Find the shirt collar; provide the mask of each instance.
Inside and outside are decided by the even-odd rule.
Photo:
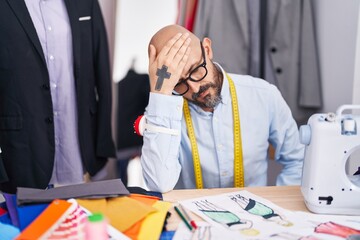
[[[229,103],[230,99],[230,95],[229,84],[226,72],[224,70],[218,63],[214,62],[215,66],[220,70],[221,70],[223,76],[223,80],[221,92],[222,102],[219,104],[223,104],[227,105]]]

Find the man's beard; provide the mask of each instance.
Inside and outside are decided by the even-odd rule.
[[[203,108],[211,108],[213,109],[222,101],[221,92],[222,78],[221,80],[222,74],[219,73],[221,72],[217,72],[215,67],[214,71],[215,81],[214,83],[209,83],[205,85],[201,86],[198,92],[192,94],[192,99],[190,100],[189,101]],[[213,95],[209,93],[204,98],[204,102],[202,102],[197,100],[201,94],[209,89],[210,88],[212,88],[216,91]]]

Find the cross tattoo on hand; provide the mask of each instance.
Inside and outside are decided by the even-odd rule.
[[[157,70],[156,74],[158,77],[155,88],[155,90],[160,91],[162,87],[164,80],[165,79],[169,79],[171,75],[171,73],[167,72],[168,67],[164,65],[163,65],[161,69],[159,67]]]

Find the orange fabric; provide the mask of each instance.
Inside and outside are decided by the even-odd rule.
[[[53,227],[60,224],[62,220],[64,220],[66,216],[71,210],[72,203],[68,202],[64,200],[59,200],[57,199],[52,201],[50,205],[26,228],[24,230],[20,235],[15,238],[18,240],[33,240],[42,238],[50,233],[50,231],[56,229]]]
[[[159,199],[158,197],[145,195],[137,194],[130,194],[130,198],[137,200],[141,202],[150,206],[151,206],[156,203]],[[141,228],[141,226],[145,218],[140,221],[139,221],[130,227],[130,228],[123,232],[126,235],[130,238],[133,239],[137,239]]]
[[[151,206],[157,201],[160,200],[158,197],[145,195],[139,194],[130,194],[130,196],[129,197],[136,200],[140,201]]]
[[[144,219],[140,221],[139,221],[130,227],[130,228],[123,232],[125,235],[134,240],[137,239],[141,228],[142,222],[143,224]]]

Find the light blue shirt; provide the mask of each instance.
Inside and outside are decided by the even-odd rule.
[[[53,117],[55,136],[55,154],[53,174],[50,183],[63,185],[80,183],[83,182],[83,168],[81,158],[78,138],[76,96],[73,62],[72,35],[67,10],[63,0],[25,0],[26,5],[39,38],[46,61],[49,76],[53,110]]]
[[[277,185],[300,185],[304,153],[304,146],[300,144],[297,126],[285,101],[276,87],[263,80],[249,76],[229,74],[235,83],[240,115],[245,186],[265,186],[267,182],[268,152],[269,142],[275,147],[275,160],[282,164],[283,168],[277,179]],[[165,192],[177,188],[196,188],[191,148],[182,111],[183,101],[182,97],[164,95],[155,93],[150,93],[149,103],[145,115],[148,123],[158,126],[181,130],[181,136],[145,131],[141,160],[145,182],[150,190]],[[233,187],[233,171],[234,157],[232,104],[228,81],[224,73],[224,78],[221,92],[222,102],[211,112],[206,112],[196,105],[189,103],[189,106],[196,137],[200,158],[204,188],[218,188]]]

